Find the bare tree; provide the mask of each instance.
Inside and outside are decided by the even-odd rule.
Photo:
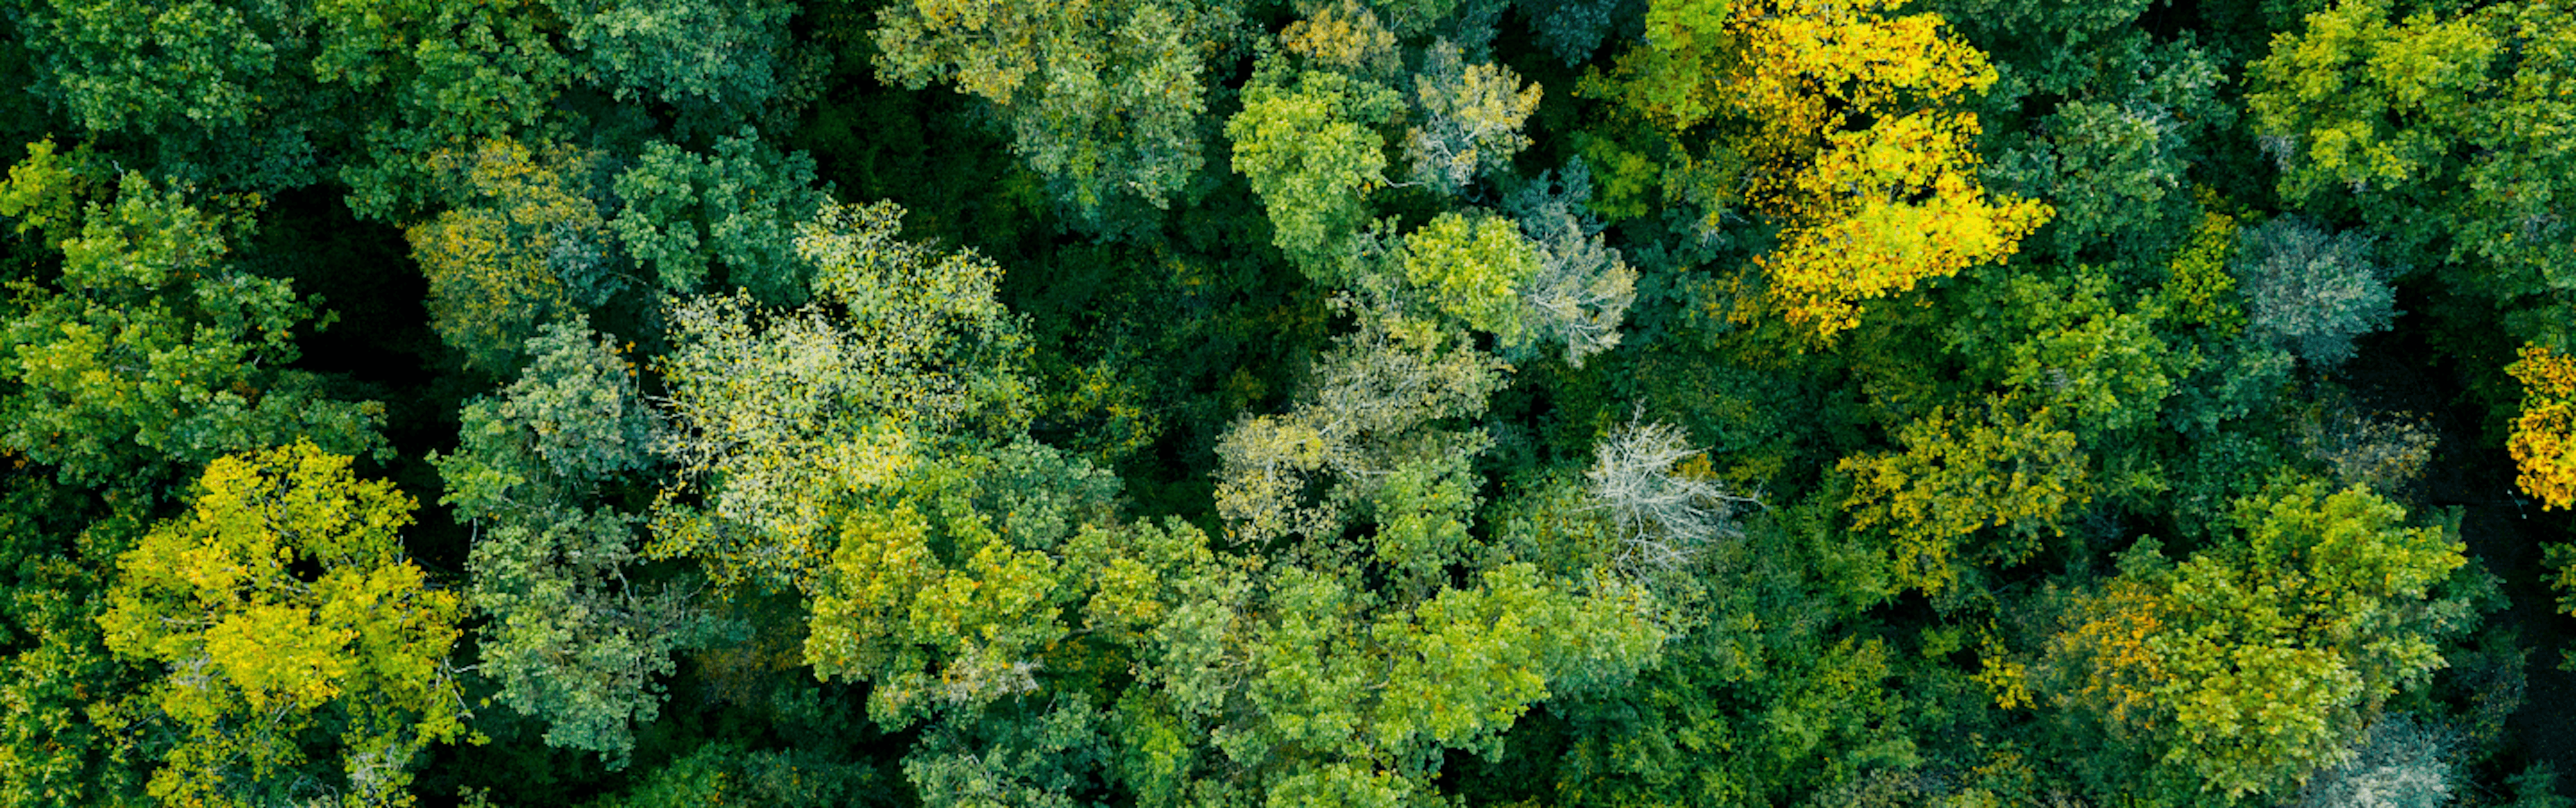
[[[1675,464],[1701,451],[1688,445],[1683,430],[1668,424],[1636,421],[1617,429],[1596,447],[1596,463],[1588,473],[1593,495],[1611,514],[1622,542],[1615,561],[1630,572],[1668,571],[1688,563],[1711,543],[1741,537],[1738,513],[1762,505],[1756,497],[1732,493],[1710,478],[1676,472]]]

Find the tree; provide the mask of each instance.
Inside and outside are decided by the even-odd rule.
[[[1554,2],[1547,0],[1522,0],[1513,4],[1540,42],[1567,65],[1572,66],[1588,61],[1613,32],[1629,25],[1631,21],[1640,16],[1643,4],[1634,0],[1574,0],[1570,2]]]
[[[1528,341],[1519,294],[1540,270],[1540,256],[1513,219],[1488,215],[1471,217],[1444,212],[1402,240],[1397,259],[1408,287],[1434,310],[1473,330],[1495,334],[1501,344],[1513,347]]]
[[[440,500],[476,530],[468,561],[467,603],[490,620],[479,629],[480,673],[500,685],[499,701],[519,712],[546,719],[548,745],[599,752],[612,768],[622,768],[634,743],[634,728],[656,718],[662,695],[657,679],[674,673],[674,653],[708,645],[733,628],[693,603],[696,582],[685,576],[651,576],[642,569],[637,528],[641,517],[598,502],[621,478],[653,468],[654,424],[629,362],[606,335],[593,334],[578,317],[570,324],[550,324],[526,346],[535,361],[497,398],[476,399],[463,408],[459,449],[451,455],[431,457],[449,489]]]
[[[1520,223],[1537,254],[1539,266],[1522,289],[1522,323],[1532,345],[1563,342],[1563,360],[1571,367],[1582,369],[1586,358],[1619,345],[1621,320],[1636,299],[1637,272],[1627,265],[1618,251],[1607,247],[1597,222],[1577,211],[1591,193],[1589,169],[1576,157],[1559,176],[1543,171],[1540,178],[1506,200],[1505,206]]]
[[[2009,256],[2051,213],[2037,201],[1989,197],[1972,174],[1978,161],[1969,141],[1980,132],[1975,115],[1953,108],[1966,93],[1981,92],[1997,79],[1981,52],[1941,32],[1938,15],[1878,16],[1879,1],[1787,0],[1747,4],[1658,2],[1647,15],[1648,41],[1621,57],[1615,74],[1587,81],[1587,94],[1611,98],[1654,125],[1683,157],[1666,193],[1700,202],[1704,228],[1715,228],[1727,207],[1740,199],[1782,225],[1778,246],[1756,261],[1766,276],[1758,289],[1761,307],[1739,311],[1739,319],[1759,311],[1828,338],[1855,325],[1860,303]],[[1691,134],[1712,123],[1724,134],[1704,146]]]
[[[1998,565],[2018,564],[2038,549],[2041,531],[2056,532],[2056,522],[2069,507],[2089,502],[2096,485],[2089,461],[2057,409],[2030,406],[2017,396],[1994,396],[1981,404],[1939,408],[1902,426],[1896,437],[1903,451],[1849,456],[1835,468],[1853,476],[1853,491],[1842,506],[1851,514],[1854,531],[1882,531],[1889,536],[1898,579],[1905,585],[1938,593],[1956,580],[1960,558]],[[1990,528],[2007,528],[2011,534],[1980,547],[1965,544],[1969,538]]]
[[[120,177],[112,201],[83,201],[77,233],[60,241],[61,271],[47,282],[15,282],[0,333],[0,403],[0,445],[55,468],[62,481],[78,485],[112,487],[159,498],[183,471],[221,455],[281,444],[302,435],[342,453],[379,450],[382,404],[335,400],[324,393],[315,375],[286,367],[300,355],[294,340],[301,326],[327,327],[328,314],[315,323],[312,303],[297,297],[286,280],[254,275],[225,260],[228,230],[240,223],[190,204],[178,190],[159,189],[136,173]],[[44,196],[43,184],[68,181],[69,174],[13,170],[7,194]]]
[[[2182,787],[2176,799],[2237,801],[2255,795],[2286,796],[2311,770],[2334,763],[2397,691],[2419,685],[2444,664],[2437,644],[2467,628],[2475,616],[2467,596],[2445,582],[2465,563],[2455,529],[2447,524],[2408,528],[2403,508],[2360,488],[2331,492],[2320,482],[2281,481],[2234,504],[2232,536],[2178,564],[2167,560],[2154,540],[2143,541],[2120,559],[2121,574],[2079,607],[2047,657],[2058,678],[2042,677],[2060,703],[2096,711],[2149,762],[2151,775]]]
[[[2284,216],[2245,232],[2238,263],[2233,268],[2246,298],[2249,334],[2296,354],[2316,367],[2334,368],[2353,355],[2352,340],[2363,333],[2386,329],[2398,312],[2393,308],[2394,291],[2386,282],[2394,273],[2370,261],[2371,238],[2353,232],[2331,235],[2297,216]]]
[[[1179,3],[1156,0],[1083,0],[1069,3],[1022,0],[927,0],[889,5],[878,14],[876,67],[887,82],[917,89],[942,80],[993,105],[1011,134],[1014,151],[1048,182],[1055,197],[1088,227],[1112,233],[1128,228],[1136,202],[1158,210],[1186,191],[1202,166],[1203,115],[1208,102],[1207,63],[1230,45],[1241,23],[1233,3]]]
[[[113,715],[113,702],[147,683],[147,671],[109,651],[96,618],[108,609],[112,576],[103,576],[150,526],[142,508],[129,504],[109,510],[37,469],[0,470],[0,573],[13,596],[0,601],[0,622],[10,639],[0,657],[0,802],[34,806],[142,805],[147,801],[148,771],[135,760],[125,736],[97,718]]]
[[[453,185],[453,207],[406,231],[414,259],[429,279],[431,323],[448,345],[463,354],[466,365],[494,371],[513,365],[522,346],[540,327],[572,315],[577,305],[598,306],[620,284],[611,271],[607,224],[588,194],[594,156],[559,144],[534,150],[514,141],[492,139],[471,150],[443,150],[429,159]]]
[[[1279,57],[1264,59],[1243,95],[1243,109],[1227,122],[1224,133],[1234,144],[1233,170],[1245,176],[1267,211],[1274,230],[1273,242],[1309,277],[1326,286],[1338,286],[1350,279],[1355,237],[1367,221],[1366,197],[1375,189],[1386,186],[1384,140],[1373,128],[1394,115],[1401,100],[1391,89],[1335,71],[1296,70]]]
[[[2406,714],[2390,714],[2371,724],[2367,738],[2350,751],[2350,758],[2318,772],[2305,785],[2297,805],[2340,808],[2435,808],[2450,801],[2455,777],[2450,759],[2453,741],[2443,729]]]
[[[1448,425],[1479,414],[1501,382],[1501,365],[1441,322],[1410,313],[1400,302],[1371,294],[1339,304],[1360,321],[1313,369],[1308,385],[1287,412],[1242,419],[1220,439],[1216,503],[1232,545],[1266,560],[1220,642],[1165,688],[1238,695],[1176,709],[1185,720],[1211,729],[1218,747],[1273,803],[1381,804],[1428,792],[1443,749],[1498,753],[1501,733],[1551,693],[1623,680],[1655,657],[1665,636],[1655,595],[1612,572],[1613,548],[1586,556],[1547,545],[1562,539],[1543,531],[1517,531],[1517,541],[1500,547],[1472,531],[1479,495],[1471,463],[1489,442],[1482,433]],[[1523,559],[1571,557],[1571,564],[1542,566]]]
[[[2183,125],[2171,110],[2152,101],[2137,100],[2122,104],[2088,101],[2069,101],[2040,123],[2027,146],[2005,152],[1993,168],[2026,195],[2047,199],[2055,213],[2044,235],[2060,259],[2068,261],[2094,245],[2107,243],[2124,256],[2166,249],[2179,221],[2188,221],[2190,200],[2182,185],[2189,163],[2184,156]]]
[[[200,480],[192,514],[158,524],[120,563],[111,608],[98,620],[111,650],[122,657],[164,667],[165,676],[128,702],[129,715],[176,730],[150,786],[164,802],[246,806],[333,792],[352,805],[409,804],[407,766],[426,746],[463,738],[468,712],[446,659],[459,634],[462,605],[456,593],[431,587],[424,572],[404,556],[398,534],[416,504],[389,483],[357,479],[348,461],[301,440],[287,447],[215,459]],[[320,738],[332,738],[338,772],[329,776],[307,766]]]
[[[760,142],[756,131],[746,127],[738,135],[718,138],[710,155],[697,155],[660,141],[646,146],[637,164],[618,175],[613,188],[624,205],[608,225],[635,260],[653,273],[665,289],[686,294],[708,281],[711,265],[724,269],[718,286],[745,290],[763,303],[792,306],[806,301],[813,270],[796,252],[798,224],[818,215],[829,199],[829,188],[814,188],[814,162],[801,151],[782,155]]]
[[[1345,337],[1337,348],[1319,359],[1306,399],[1285,413],[1242,418],[1220,438],[1217,449],[1222,464],[1215,493],[1217,513],[1230,522],[1234,540],[1260,546],[1293,535],[1323,542],[1340,533],[1353,505],[1364,500],[1370,488],[1414,452],[1457,451],[1481,443],[1475,436],[1421,432],[1423,424],[1482,413],[1486,398],[1501,386],[1501,363],[1432,322],[1406,317],[1384,300],[1365,304],[1346,296],[1335,305],[1358,316],[1360,331]],[[1338,477],[1348,485],[1310,494],[1324,481]]]
[[[764,111],[763,107],[789,94],[799,74],[787,24],[799,9],[787,2],[649,4],[613,0],[550,0],[549,7],[566,22],[565,47],[574,53],[584,77],[620,101],[645,101],[679,107],[684,128],[689,122],[724,129]]]
[[[40,0],[12,4],[9,16],[22,43],[27,99],[51,108],[88,138],[121,145],[120,165],[163,179],[183,180],[218,189],[268,194],[313,183],[324,176],[321,157],[333,142],[327,118],[346,113],[323,98],[306,66],[313,56],[304,10],[282,4],[222,2],[136,3],[125,0]],[[39,123],[36,109],[23,113],[37,133],[56,123]]]
[[[1633,423],[1616,431],[1597,446],[1595,464],[1587,474],[1593,496],[1609,509],[1624,541],[1618,564],[1631,572],[1668,571],[1685,565],[1714,542],[1742,538],[1737,510],[1759,505],[1758,499],[1729,492],[1717,483],[1676,470],[1675,464],[1699,452],[1687,446],[1681,430],[1664,423]]]
[[[793,586],[828,563],[849,497],[892,488],[957,430],[1010,420],[1022,393],[1009,364],[1017,339],[1016,322],[994,298],[1001,267],[971,250],[948,253],[899,239],[902,208],[882,201],[868,206],[826,205],[798,229],[797,255],[814,267],[813,303],[793,310],[765,309],[742,294],[684,299],[670,312],[672,349],[656,362],[668,393],[663,403],[672,431],[664,450],[678,467],[678,480],[657,500],[651,557],[697,557],[719,585]]]
[[[2576,100],[2561,94],[2576,47],[2576,24],[2565,9],[2545,4],[2510,3],[2457,9],[2378,0],[2349,0],[2325,6],[2271,43],[2270,52],[2248,66],[2246,103],[2256,130],[2281,169],[2278,190],[2286,201],[2326,216],[2358,218],[2389,242],[2384,246],[2396,262],[2437,268],[2448,287],[2496,302],[2507,332],[2520,340],[2555,339],[2564,330],[2549,303],[2570,286],[2561,268],[2574,256],[2562,234],[2570,156],[2551,133],[2576,114]],[[2497,319],[2491,310],[2475,314],[2480,327]]]
[[[2540,500],[2545,510],[2576,506],[2576,439],[2570,436],[2576,433],[2576,360],[2543,346],[2527,344],[2520,349],[2520,360],[2506,367],[2507,372],[2523,385],[2524,393],[2518,416],[2506,444],[2518,468],[2517,486]]]
[[[352,127],[365,157],[340,163],[339,178],[351,188],[346,202],[360,217],[381,220],[411,220],[442,184],[433,181],[429,158],[437,152],[489,139],[516,137],[549,121],[557,95],[576,78],[576,66],[560,42],[565,24],[545,0],[524,0],[468,5],[422,0],[326,0],[315,4],[311,23],[316,50],[310,66],[321,83],[366,96],[381,104]]]
[[[1540,87],[1521,88],[1519,79],[1507,68],[1491,64],[1466,65],[1456,45],[1442,40],[1426,50],[1424,68],[1414,75],[1414,102],[1421,111],[1422,123],[1409,130],[1405,144],[1412,182],[1445,194],[1458,194],[1477,174],[1509,167],[1512,157],[1531,142],[1520,130],[1524,121],[1539,105]]]

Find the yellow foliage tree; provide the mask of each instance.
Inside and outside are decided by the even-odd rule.
[[[1908,291],[1924,280],[1951,276],[1968,266],[2004,259],[2049,216],[2050,208],[2033,200],[1990,200],[1971,174],[1978,162],[1968,142],[1977,131],[1974,117],[1965,113],[1920,112],[1882,121],[1865,131],[1831,133],[1811,164],[1789,176],[1776,192],[1754,184],[1774,200],[1768,209],[1787,221],[1778,248],[1756,260],[1770,275],[1767,302],[1779,315],[1828,337],[1858,325],[1858,302]]]
[[[2571,410],[2571,401],[2576,401],[2576,358],[2528,343],[2519,352],[2520,359],[2505,369],[2524,386],[2524,399],[2507,444],[2519,472],[2516,483],[2526,492],[2541,500],[2545,508],[2568,508],[2576,499],[2576,410]]]
[[[162,523],[119,561],[120,577],[100,622],[109,649],[121,657],[165,665],[168,674],[128,705],[177,729],[149,789],[167,805],[278,805],[292,789],[335,780],[346,805],[409,805],[407,764],[426,746],[462,736],[466,709],[446,658],[458,638],[462,606],[456,593],[431,586],[424,571],[404,556],[398,535],[417,503],[388,482],[356,479],[349,460],[301,441],[291,446],[217,459],[206,468],[191,514]],[[340,770],[336,778],[311,771],[310,745],[336,735]]]
[[[1982,92],[1998,78],[1982,52],[1945,33],[1936,14],[1884,15],[1888,0],[1764,0],[1728,7],[1699,0],[1666,0],[1648,13],[1648,43],[1620,59],[1617,82],[1587,81],[1587,93],[1612,96],[1665,131],[1686,163],[1668,175],[1696,187],[1672,189],[1709,203],[1740,199],[1782,226],[1780,247],[1757,262],[1769,279],[1756,304],[1735,309],[1736,320],[1777,316],[1828,338],[1857,324],[1858,303],[1907,291],[1925,280],[1950,276],[1969,266],[2004,259],[2053,212],[2035,200],[1989,197],[1975,178],[1979,161],[1970,144],[1980,130],[1975,115],[1954,108],[1967,94]],[[1709,149],[1684,147],[1690,133],[1714,126],[1719,135]],[[1711,204],[1705,224],[1715,227],[1723,206]]]

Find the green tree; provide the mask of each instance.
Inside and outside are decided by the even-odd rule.
[[[2279,482],[2234,504],[2233,535],[2177,564],[2148,539],[2121,557],[2121,573],[2076,609],[2069,628],[2054,640],[2041,681],[2061,704],[2096,711],[2149,765],[2149,788],[2171,783],[2167,801],[2238,800],[2257,795],[2288,796],[2312,770],[2335,763],[2399,690],[2419,686],[2444,664],[2438,647],[2476,619],[2470,599],[2451,579],[2465,561],[2453,526],[2407,527],[2404,508],[2359,488],[2335,492],[2313,482]]]
[[[1617,347],[1622,338],[1620,323],[1637,298],[1638,271],[1628,266],[1619,251],[1608,247],[1598,222],[1582,211],[1581,205],[1591,196],[1590,171],[1578,157],[1559,175],[1549,171],[1505,201],[1505,206],[1534,246],[1539,265],[1522,289],[1523,324],[1531,347],[1563,343],[1566,364],[1581,369],[1586,358]]]
[[[455,454],[432,457],[449,489],[441,499],[477,532],[468,561],[467,603],[489,618],[479,632],[480,673],[499,684],[502,704],[547,721],[549,745],[598,752],[614,767],[622,767],[634,743],[634,727],[654,720],[663,695],[657,680],[674,673],[674,653],[709,645],[731,628],[694,604],[692,579],[647,575],[638,552],[640,516],[598,503],[625,478],[655,468],[652,415],[634,380],[634,369],[607,336],[592,334],[578,317],[570,324],[549,325],[527,345],[535,361],[497,397],[470,401],[463,410],[460,444]]]
[[[624,206],[608,224],[629,253],[668,290],[687,294],[709,281],[711,267],[723,268],[718,288],[742,289],[770,305],[797,305],[807,300],[813,268],[797,254],[798,224],[821,214],[831,192],[814,187],[814,162],[802,152],[782,154],[760,142],[757,132],[747,127],[737,135],[718,138],[711,153],[702,156],[660,141],[646,146],[637,164],[618,175],[613,188]]]
[[[322,0],[312,5],[312,36],[317,50],[310,67],[325,87],[341,87],[371,100],[370,113],[351,121],[363,158],[340,162],[339,176],[351,189],[346,201],[363,219],[404,220],[413,217],[444,184],[435,182],[429,158],[440,151],[495,138],[520,137],[550,120],[556,98],[575,78],[578,69],[561,42],[566,23],[542,0],[527,0],[465,5],[427,0]]]
[[[125,737],[98,718],[112,717],[113,701],[145,685],[146,671],[109,651],[96,618],[108,609],[110,584],[97,570],[113,568],[119,555],[131,549],[148,526],[133,505],[107,510],[36,468],[0,470],[0,558],[0,572],[11,596],[0,602],[0,619],[10,641],[0,656],[0,801],[30,806],[146,805],[148,772],[133,759]]]
[[[297,359],[297,330],[327,325],[285,280],[255,275],[226,260],[229,217],[199,209],[176,190],[159,189],[136,173],[120,178],[112,200],[82,202],[79,229],[61,242],[60,274],[12,284],[0,332],[0,411],[0,445],[55,468],[64,482],[163,496],[181,473],[220,455],[280,444],[304,435],[342,453],[379,449],[383,407],[375,402],[342,402],[326,395],[317,376],[285,367]],[[12,171],[8,194],[44,194],[32,185],[66,181],[68,175]]]
[[[619,100],[673,105],[684,123],[726,128],[767,111],[764,107],[784,99],[806,69],[798,63],[806,56],[790,44],[789,22],[799,10],[795,4],[773,0],[745,3],[639,3],[620,0],[549,0],[549,8],[567,24],[562,36],[565,48],[573,52],[582,79]]]
[[[347,113],[314,87],[314,78],[304,67],[313,56],[304,10],[295,4],[226,2],[136,3],[125,0],[32,0],[10,4],[11,23],[24,47],[28,100],[49,106],[88,137],[123,145],[122,165],[163,178],[178,178],[218,188],[269,193],[322,180],[324,151],[334,144],[329,119]],[[26,115],[30,126],[50,126],[31,108]]]
[[[609,263],[609,233],[600,210],[587,193],[593,156],[562,145],[533,149],[513,141],[492,140],[469,150],[441,151],[430,160],[453,186],[453,207],[405,232],[414,258],[430,282],[428,306],[434,330],[473,367],[495,371],[515,364],[522,344],[542,326],[572,315],[578,305],[599,305],[620,283]]]
[[[1226,123],[1225,134],[1233,143],[1233,170],[1245,176],[1267,212],[1273,229],[1273,241],[1308,277],[1330,287],[1350,280],[1358,235],[1367,222],[1366,200],[1371,192],[1387,185],[1385,140],[1375,129],[1399,110],[1400,97],[1383,86],[1333,71],[1293,69],[1283,58],[1265,58],[1243,95],[1243,109]]]
[[[876,67],[888,83],[919,89],[935,81],[953,82],[958,89],[991,104],[1010,133],[1014,151],[1049,184],[1054,197],[1090,228],[1113,233],[1131,226],[1137,202],[1159,210],[1187,190],[1202,167],[1210,62],[1230,47],[1242,24],[1233,3],[1184,3],[1161,0],[930,0],[891,4],[878,12]]]
[[[149,789],[165,803],[247,805],[335,792],[346,805],[409,804],[407,767],[428,745],[464,738],[466,708],[448,661],[463,610],[457,594],[431,586],[424,571],[405,557],[397,531],[410,522],[415,502],[388,483],[357,479],[348,460],[301,441],[278,449],[219,458],[207,466],[189,515],[160,523],[118,562],[118,582],[99,624],[116,655],[161,667],[165,675],[125,705],[127,719],[166,725],[172,732]],[[336,764],[337,773],[309,765],[318,751]]]
[[[2281,170],[2278,190],[2285,200],[2329,218],[2357,217],[2386,239],[2392,262],[2439,268],[2449,288],[2496,302],[2508,332],[2521,339],[2558,339],[2564,329],[2548,307],[2570,284],[2561,270],[2572,258],[2558,211],[2569,193],[2570,156],[2551,133],[2576,116],[2576,100],[2562,94],[2576,50],[2576,31],[2566,9],[2536,2],[2458,8],[2353,0],[2325,6],[2273,42],[2268,54],[2249,65],[2246,102],[2256,129]],[[2482,327],[2494,314],[2475,314]]]

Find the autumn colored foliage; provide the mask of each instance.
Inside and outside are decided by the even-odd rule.
[[[2345,0],[0,0],[0,616],[0,806],[1506,806],[2565,806],[2576,761],[2556,738],[2576,621],[2576,358],[2569,358],[2576,16],[2563,1]]]

